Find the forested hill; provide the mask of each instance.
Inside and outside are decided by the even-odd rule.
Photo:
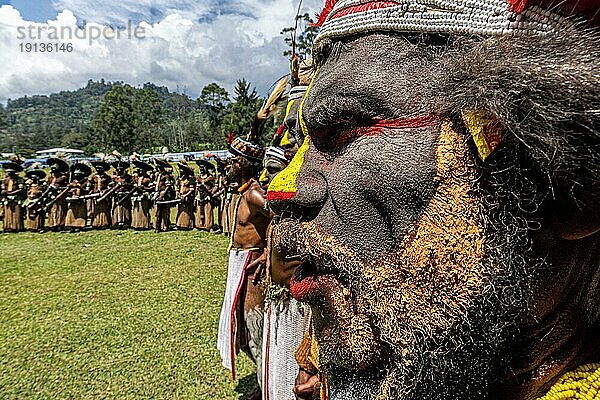
[[[240,79],[232,95],[213,82],[206,86],[196,101],[184,94],[170,92],[167,88],[148,83],[140,87],[133,87],[122,82],[89,81],[85,87],[72,91],[63,91],[49,95],[27,96],[7,102],[6,106],[0,106],[0,152],[16,152],[27,157],[37,150],[55,147],[81,148],[89,154],[100,151],[118,150],[126,154],[132,151],[153,152],[165,146],[171,151],[210,150],[224,147],[228,132],[244,134],[262,101],[246,80]],[[273,129],[271,120],[264,133],[267,138]]]
[[[10,100],[2,111],[4,123],[0,128],[0,149],[4,152],[11,152],[13,148],[23,152],[51,147],[65,146],[77,148],[83,146],[83,136],[89,132],[94,115],[98,110],[104,95],[113,88],[111,83],[89,81],[86,87],[73,91],[64,91],[47,96],[39,95]]]

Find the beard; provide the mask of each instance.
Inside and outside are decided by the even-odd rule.
[[[447,236],[435,234],[418,239],[418,231],[410,230],[396,250],[373,259],[365,258],[312,222],[286,219],[275,222],[271,234],[271,246],[285,258],[295,258],[304,261],[291,281],[290,288],[294,296],[310,304],[313,309],[313,321],[319,345],[320,363],[329,380],[332,400],[375,399],[482,399],[490,397],[490,388],[510,374],[509,368],[523,324],[527,317],[532,284],[547,267],[543,260],[533,249],[531,236],[541,225],[540,211],[548,190],[536,164],[527,157],[523,145],[516,139],[508,139],[479,170],[474,189],[476,204],[472,211],[479,227],[474,233],[456,226]]]

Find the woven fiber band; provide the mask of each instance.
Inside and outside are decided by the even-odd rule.
[[[240,137],[236,137],[229,146],[229,152],[235,155],[243,157],[251,161],[258,162],[262,162],[264,155],[265,150],[262,146],[258,145]]]
[[[338,0],[335,4],[330,0],[329,7],[321,17],[322,21],[321,29],[314,43],[327,38],[371,31],[389,31],[491,35],[542,35],[562,30],[573,25],[568,19],[549,10],[536,6],[524,7],[524,1],[510,4],[505,0],[406,0],[386,1]]]

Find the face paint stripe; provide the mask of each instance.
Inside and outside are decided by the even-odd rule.
[[[273,178],[273,180],[270,184],[268,189],[267,196],[271,195],[271,200],[288,200],[294,196],[298,189],[296,183],[297,178],[304,161],[305,154],[309,147],[310,139],[307,137],[302,145],[290,163],[286,168]],[[289,195],[283,195],[283,193],[289,193]]]
[[[302,132],[306,138],[309,134],[308,129],[304,118],[303,111],[305,102],[311,90],[320,68],[320,66],[317,66],[310,83],[302,100],[300,104],[298,114],[299,112],[299,119]]]
[[[308,133],[308,129],[304,120],[303,113],[303,109],[304,103],[309,94],[319,70],[318,66],[299,106],[299,118],[301,129],[305,136],[304,142],[288,166],[276,176],[270,184],[267,193],[267,200],[289,200],[293,198],[298,189],[296,183],[297,178],[304,163],[304,157],[309,147],[310,137]]]
[[[269,190],[267,193],[267,201],[271,201],[276,200],[282,201],[289,200],[294,197],[296,193],[294,192],[286,192],[280,191],[276,192]]]
[[[380,128],[403,129],[425,127],[433,126],[438,124],[441,120],[439,116],[434,114],[430,114],[421,116],[401,118],[377,120],[371,127],[374,128]]]
[[[287,146],[291,146],[292,144],[289,137],[289,130],[286,129],[283,134],[280,144],[283,147]]]
[[[370,126],[352,129],[338,136],[336,140],[336,144],[342,144],[351,139],[357,137],[367,136],[368,137],[376,136],[383,133],[385,128],[386,129],[394,130],[392,129],[411,129],[436,126],[441,123],[441,118],[437,115],[432,114],[422,116],[407,118],[400,118],[381,120],[377,120]]]
[[[294,99],[289,101],[286,107],[286,111],[285,114],[288,115],[290,111],[291,107],[292,107],[296,100]]]
[[[462,112],[462,118],[464,123],[472,137],[476,145],[480,159],[484,160],[501,144],[503,128],[497,118],[492,114],[484,110],[474,110],[476,111]]]
[[[266,176],[267,172],[266,168],[262,168],[264,169],[262,171],[259,178],[259,181],[262,185],[262,181],[263,183],[266,179]]]

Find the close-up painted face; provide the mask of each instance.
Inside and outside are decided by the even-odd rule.
[[[283,122],[284,126],[284,131],[282,140],[280,146],[288,151],[295,152],[301,145],[304,139],[301,129],[299,129],[298,117],[298,112],[306,87],[303,86],[293,88],[290,94],[290,98],[286,106],[286,114]]]
[[[307,138],[291,163],[269,186],[269,206],[282,217],[273,223],[272,246],[282,260],[302,260],[287,283],[294,297],[311,304],[321,363],[329,379],[332,399],[511,399],[534,398],[573,363],[598,358],[599,343],[597,282],[599,278],[598,217],[585,229],[573,234],[570,217],[576,197],[591,216],[596,215],[598,178],[590,158],[582,162],[580,156],[599,141],[579,123],[596,126],[598,120],[585,111],[599,106],[598,88],[561,111],[576,88],[582,91],[599,78],[582,59],[587,57],[598,68],[598,40],[591,44],[576,36],[549,38],[547,45],[562,50],[553,59],[532,49],[528,44],[495,37],[485,40],[436,35],[369,33],[336,40],[324,39],[317,47],[319,61],[316,75],[300,108],[299,117]],[[484,146],[477,134],[492,126],[501,140]],[[576,60],[578,71],[566,79],[563,73]],[[528,65],[535,65],[544,73],[532,77]],[[585,176],[569,174],[574,170],[587,171]],[[567,122],[559,114],[564,111],[572,119]],[[546,158],[549,144],[555,155]]]
[[[285,168],[287,164],[280,161],[276,159],[267,159],[264,164],[264,168],[260,178],[260,183],[263,188],[266,189],[273,178]]]

